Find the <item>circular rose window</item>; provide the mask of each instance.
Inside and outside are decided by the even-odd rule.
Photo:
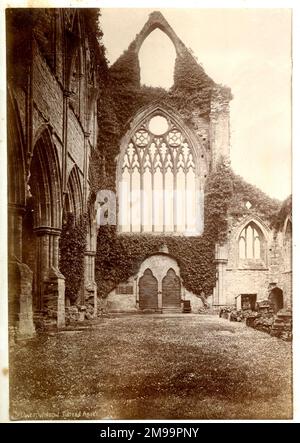
[[[168,128],[168,123],[165,117],[163,117],[158,115],[153,117],[152,117],[149,123],[149,129],[153,135],[161,135],[167,132]]]

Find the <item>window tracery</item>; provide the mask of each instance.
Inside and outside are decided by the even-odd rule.
[[[254,260],[262,259],[262,244],[263,240],[262,235],[256,226],[255,223],[251,222],[243,229],[239,237],[239,258],[243,260],[244,259],[256,259]]]
[[[196,226],[196,189],[195,160],[192,147],[182,128],[169,117],[159,113],[146,118],[133,132],[129,140],[122,162],[122,172],[120,194],[120,213],[119,224],[122,232],[177,232],[182,233],[195,232]]]

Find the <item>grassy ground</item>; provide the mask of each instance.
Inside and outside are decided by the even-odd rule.
[[[88,329],[62,332],[50,335],[42,334],[30,341],[16,344],[12,352],[10,366],[11,403],[10,408],[11,419],[199,419],[276,419],[291,418],[291,345],[264,333],[253,330],[240,323],[232,323],[214,316],[185,314],[171,317],[146,315],[117,317],[102,319]]]

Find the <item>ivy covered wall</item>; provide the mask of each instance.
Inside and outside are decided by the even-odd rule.
[[[176,258],[179,264],[184,285],[189,290],[199,295],[203,291],[207,296],[211,294],[215,283],[214,249],[216,241],[221,243],[226,239],[227,225],[227,220],[226,216],[228,207],[232,194],[232,185],[230,177],[230,170],[220,164],[217,171],[211,174],[207,181],[207,190],[205,198],[205,225],[203,235],[195,237],[142,234],[117,234],[115,226],[101,226],[98,235],[98,243],[96,263],[96,276],[99,294],[104,297],[119,283],[126,280],[138,271],[140,265],[148,255],[158,252],[161,246],[166,244],[171,255]]]
[[[73,213],[67,213],[64,220],[60,239],[60,255],[59,268],[65,277],[65,296],[71,305],[80,302],[80,293],[82,292],[82,288],[84,275],[84,256],[86,248],[87,226],[87,220],[85,214],[75,221]]]
[[[102,226],[98,233],[96,264],[96,279],[99,295],[105,297],[118,284],[125,281],[137,272],[142,261],[150,254],[156,253],[163,244],[167,245],[170,254],[176,258],[179,264],[184,285],[187,290],[200,294],[203,290],[206,296],[211,295],[216,282],[215,243],[224,244],[227,239],[229,217],[239,217],[245,213],[245,202],[250,199],[253,209],[265,218],[270,219],[278,210],[280,204],[269,197],[234,174],[227,162],[220,158],[216,168],[210,170],[205,185],[204,210],[204,233],[198,237],[144,234],[118,234],[115,226]],[[189,51],[183,45],[176,58],[174,73],[174,84],[168,91],[161,88],[153,88],[140,85],[140,72],[137,47],[138,37],[110,68],[104,65],[102,79],[102,88],[99,95],[98,108],[98,120],[99,130],[97,151],[94,151],[90,177],[92,188],[96,192],[100,189],[116,190],[116,159],[120,151],[120,141],[129,128],[130,121],[145,107],[153,103],[172,110],[179,115],[187,126],[198,136],[199,122],[209,122],[212,114],[217,111],[212,102],[217,99],[219,108],[226,107],[232,98],[230,89],[218,85],[208,76]],[[210,157],[210,142],[204,147]]]

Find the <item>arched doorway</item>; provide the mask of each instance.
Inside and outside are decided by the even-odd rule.
[[[153,275],[152,271],[148,267],[144,272],[143,276],[139,279],[139,306],[141,310],[149,309],[157,311],[158,307],[158,281]]]
[[[281,309],[283,308],[283,292],[280,288],[276,287],[273,289],[272,289],[269,295],[269,300],[273,308],[274,312],[275,313],[276,313]]]
[[[172,268],[170,268],[165,276],[162,281],[162,305],[163,309],[172,310],[176,310],[180,309],[181,305],[181,286],[180,279]]]
[[[175,258],[166,253],[161,252],[150,256],[142,262],[138,275],[138,290],[137,297],[140,310],[150,309],[159,312],[181,312],[181,296],[182,288],[180,276],[180,268]]]

